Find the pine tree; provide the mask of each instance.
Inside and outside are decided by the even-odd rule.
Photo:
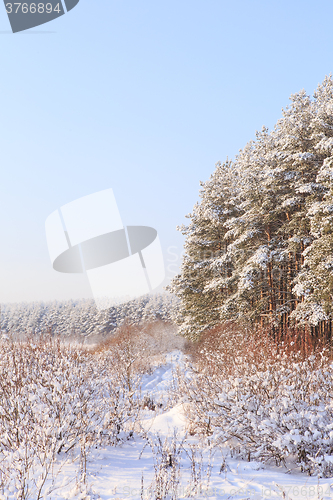
[[[271,324],[283,330],[290,324],[290,320],[304,320],[305,314],[311,315],[311,321],[328,321],[331,308],[333,284],[331,273],[333,243],[331,210],[333,199],[331,184],[333,172],[333,84],[331,75],[319,86],[312,99],[303,91],[291,96],[291,104],[282,112],[282,116],[270,134],[266,128],[256,134],[256,140],[249,142],[233,161],[217,165],[216,171],[207,183],[202,184],[201,199],[189,216],[191,220],[189,225],[180,229],[186,237],[185,252],[180,275],[175,278],[170,288],[182,301],[178,320],[184,334],[193,338],[222,320],[246,318],[251,321]]]
[[[208,326],[212,326],[219,321],[220,313],[219,309],[222,302],[227,302],[234,289],[234,273],[233,264],[227,249],[228,244],[225,238],[228,229],[224,226],[224,222],[239,214],[240,210],[236,207],[237,195],[237,184],[238,172],[233,163],[227,161],[223,164],[217,163],[215,172],[207,183],[201,183],[202,189],[200,194],[202,199],[201,204],[196,204],[191,214],[186,217],[191,219],[190,225],[178,227],[180,231],[186,236],[185,254],[181,269],[181,274],[175,277],[168,289],[181,299],[181,305],[176,319],[181,326],[181,331],[189,337],[194,337]],[[232,301],[228,304],[232,309]]]
[[[307,215],[310,221],[311,244],[303,252],[303,263],[301,271],[295,280],[294,291],[301,300],[293,315],[296,320],[309,323],[314,326],[331,318],[333,310],[332,306],[333,294],[333,188],[332,184],[333,172],[333,82],[331,77],[326,77],[324,81],[318,88],[314,95],[314,102],[315,116],[312,122],[313,136],[315,143],[315,148],[320,166],[316,180],[318,188],[323,194],[321,201],[314,199],[309,207]]]

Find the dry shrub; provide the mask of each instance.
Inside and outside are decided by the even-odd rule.
[[[91,353],[98,354],[103,353],[113,358],[115,362],[122,365],[124,370],[124,375],[128,380],[135,374],[151,373],[152,369],[164,362],[164,355],[169,352],[176,349],[185,350],[187,342],[181,336],[177,336],[177,327],[171,323],[160,321],[153,321],[138,325],[126,323],[117,329],[116,332],[90,350]]]
[[[192,376],[185,379],[179,376],[179,385],[182,391],[190,424],[189,432],[207,436],[218,445],[226,444],[236,453],[249,460],[253,458],[266,461],[274,460],[277,464],[286,463],[287,458],[293,457],[302,468],[311,474],[316,471],[323,475],[332,475],[333,435],[333,365],[329,345],[322,340],[314,339],[308,330],[288,330],[284,336],[273,335],[268,331],[234,323],[225,323],[205,333],[197,344],[193,346],[191,354],[192,362],[187,366]]]
[[[99,352],[112,348],[116,346],[120,347],[126,342],[130,341],[133,347],[139,350],[149,347],[149,355],[163,354],[170,351],[176,349],[184,350],[189,343],[181,336],[177,334],[178,328],[172,323],[158,320],[143,323],[139,325],[130,324],[129,322],[122,324],[115,332],[105,339],[97,344],[93,349],[94,352]]]
[[[117,368],[118,374],[123,380],[126,386],[132,391],[132,387],[137,385],[135,382],[147,371],[149,362],[146,355],[147,342],[145,337],[142,333],[142,329],[136,325],[123,324],[116,333],[99,344],[92,350],[93,354],[107,356]]]
[[[242,365],[251,364],[260,365],[265,362],[274,362],[278,356],[284,356],[294,361],[305,360],[314,355],[317,359],[321,359],[324,354],[327,361],[332,359],[331,343],[324,337],[313,336],[309,328],[290,328],[282,332],[274,332],[267,328],[263,328],[258,325],[254,327],[249,325],[230,321],[219,325],[205,332],[197,342],[192,344],[188,350],[192,360],[196,363],[210,364],[210,356],[214,355],[214,364],[210,366],[212,370],[217,369],[223,359],[223,367],[231,376],[235,367],[235,359],[237,359],[237,372],[239,368],[239,359],[243,360]]]
[[[7,498],[41,498],[48,490],[50,483],[54,484],[56,471],[67,459],[80,460],[80,481],[85,482],[87,458],[92,446],[113,445],[127,439],[131,436],[141,408],[140,393],[140,375],[134,374],[130,379],[124,367],[124,356],[115,349],[112,356],[105,352],[93,353],[83,347],[67,344],[63,344],[59,338],[46,337],[45,339],[30,339],[26,341],[12,341],[0,342],[0,475],[3,483],[0,487],[0,493]]]

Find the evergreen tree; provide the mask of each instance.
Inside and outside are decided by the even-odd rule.
[[[182,300],[177,318],[182,327],[182,332],[189,337],[195,337],[200,331],[219,322],[221,302],[227,303],[234,290],[234,270],[232,261],[227,250],[228,242],[225,238],[228,229],[224,226],[225,222],[238,215],[241,209],[237,208],[237,187],[238,171],[234,163],[228,161],[223,164],[217,163],[215,172],[207,183],[202,183],[201,197],[202,201],[196,204],[191,214],[186,216],[191,219],[190,225],[178,227],[186,237],[184,258],[181,269],[181,274],[175,277],[168,289]],[[228,305],[232,310],[232,301]],[[223,197],[224,203],[220,204]]]
[[[303,263],[301,271],[295,280],[294,291],[301,300],[292,317],[301,322],[307,322],[313,326],[332,317],[333,283],[333,188],[332,184],[333,172],[333,82],[331,77],[326,77],[324,81],[318,88],[314,95],[314,101],[315,117],[312,124],[316,152],[319,157],[320,166],[316,181],[319,188],[323,194],[322,201],[314,200],[310,206],[307,214],[310,221],[311,244],[303,251]]]
[[[207,183],[202,184],[201,199],[189,216],[191,220],[189,225],[180,229],[186,237],[185,252],[180,275],[175,277],[170,288],[182,301],[178,321],[184,334],[193,338],[222,320],[246,318],[255,322],[268,323],[283,330],[292,320],[303,321],[306,310],[313,324],[328,320],[331,311],[333,280],[331,274],[333,242],[332,231],[333,194],[331,189],[333,158],[333,84],[331,75],[319,86],[312,99],[303,91],[291,96],[291,104],[283,112],[273,131],[269,133],[266,128],[256,134],[256,140],[249,142],[233,161],[218,165],[215,172]]]

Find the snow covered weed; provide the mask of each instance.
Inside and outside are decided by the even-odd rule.
[[[233,452],[248,460],[252,459],[284,465],[287,459],[293,458],[303,471],[327,477],[333,476],[333,365],[329,351],[322,346],[317,350],[313,344],[307,353],[304,345],[303,351],[299,349],[300,342],[285,339],[284,344],[277,342],[266,332],[251,332],[227,325],[209,332],[196,347],[188,368],[192,373],[192,379],[179,380],[188,417],[190,433],[208,436],[215,445],[228,444]]]
[[[143,370],[136,367],[125,340],[123,346],[119,341],[115,349],[105,349],[100,352],[91,352],[78,346],[64,345],[58,340],[50,339],[44,341],[6,342],[0,344],[0,497],[24,500],[30,498],[39,500],[58,487],[56,479],[65,463],[70,460],[79,461],[80,483],[86,483],[87,465],[90,451],[93,446],[114,445],[131,437],[141,408],[140,387]]]
[[[204,466],[204,461],[203,452],[205,448],[205,444],[202,439],[201,441],[192,443],[187,439],[184,443],[183,447],[188,459],[190,463],[190,481],[187,490],[187,494],[190,498],[205,494],[206,495],[209,490],[210,486],[211,472],[213,467],[212,463],[214,459],[214,455],[218,448],[213,449],[214,446],[208,445],[208,449],[209,453],[208,458],[208,462]]]
[[[144,477],[142,474],[142,488],[143,496],[148,499],[161,500],[175,500],[185,495],[186,498],[196,498],[203,495],[205,496],[210,489],[210,482],[215,453],[220,450],[210,445],[207,446],[207,439],[200,440],[191,438],[186,434],[181,436],[175,428],[173,434],[169,434],[162,439],[159,433],[145,432],[142,429],[142,435],[146,441],[146,444],[140,453],[142,454],[147,445],[151,448],[153,457],[154,473],[153,480],[147,489],[145,486]],[[188,480],[186,486],[180,484],[184,478],[184,473]]]
[[[164,441],[159,434],[147,433],[143,434],[152,451],[154,464],[154,477],[152,482],[146,491],[145,498],[157,500],[164,500],[166,499],[175,500],[179,498],[179,488],[181,477],[180,471],[181,465],[182,455],[184,451],[183,446],[186,438],[179,438],[175,429],[173,435],[165,437]],[[142,476],[142,491],[144,491],[144,476]]]

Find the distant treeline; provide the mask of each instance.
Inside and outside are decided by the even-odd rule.
[[[137,324],[154,320],[172,321],[173,312],[178,305],[178,299],[170,294],[145,295],[138,299],[98,312],[93,299],[83,299],[75,301],[61,301],[6,304],[1,304],[1,335],[12,334],[16,336],[46,333],[67,336],[81,336],[85,337],[100,336],[106,336],[124,323]]]

